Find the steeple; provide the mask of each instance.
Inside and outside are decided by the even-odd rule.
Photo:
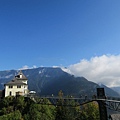
[[[23,74],[21,70],[19,72],[15,77],[17,80],[27,80],[27,79],[24,74]]]

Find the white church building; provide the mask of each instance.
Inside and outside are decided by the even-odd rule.
[[[5,97],[10,96],[14,96],[19,95],[26,96],[28,93],[28,83],[27,85],[28,80],[22,72],[21,70],[18,74],[18,75],[15,76],[14,79],[5,84],[4,83],[5,89],[4,90],[5,94],[4,92],[5,96]]]

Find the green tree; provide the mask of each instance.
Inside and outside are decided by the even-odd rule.
[[[31,120],[29,119],[34,120],[54,120],[54,118],[55,120],[54,115],[52,111],[54,111],[51,109],[54,109],[53,106],[44,105],[38,104],[32,104],[30,107],[28,114],[27,113],[24,117],[25,120]]]
[[[2,115],[9,114],[9,113],[14,111],[13,108],[13,98],[15,97],[9,96],[7,97],[6,97],[0,101],[0,115]]]
[[[18,110],[16,111],[15,111],[11,113],[6,115],[0,116],[0,120],[22,120],[22,116],[19,110]]]
[[[0,108],[7,107],[8,107],[8,106],[13,104],[13,101],[14,97],[13,96],[9,96],[4,98],[0,101]]]
[[[13,102],[14,102],[13,106],[14,104],[14,110],[19,110],[22,114],[22,112],[24,109],[26,104],[24,100],[24,96],[16,96],[18,97],[14,97]]]
[[[79,103],[77,103],[73,100],[69,99],[69,96],[68,99],[63,99],[63,92],[61,91],[57,94],[59,95],[59,99],[56,107],[56,120],[75,120],[78,109],[79,108],[74,107]]]
[[[93,102],[86,104],[82,106],[80,112],[79,110],[77,120],[100,120],[99,115],[99,111],[98,104],[96,102]]]

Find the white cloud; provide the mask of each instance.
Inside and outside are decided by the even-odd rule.
[[[59,66],[52,66],[52,68],[59,68]]]
[[[80,62],[69,66],[67,72],[74,74],[76,76],[82,76],[86,78],[91,81],[98,83],[100,83],[104,84],[108,86],[120,86],[120,55],[101,55],[103,56],[99,56],[93,57],[89,60],[84,59],[80,61]]]
[[[35,66],[34,64],[32,68],[37,68],[36,64]]]
[[[29,69],[29,66],[26,65],[21,68],[18,70],[22,70]]]
[[[36,68],[38,67],[35,65],[34,65],[31,67],[30,67],[26,65],[24,66],[18,70],[23,70]]]
[[[70,72],[72,71],[71,70],[65,67],[60,67],[63,71],[69,73],[70,74],[74,74]]]

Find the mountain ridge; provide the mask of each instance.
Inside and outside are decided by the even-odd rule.
[[[56,67],[57,68],[49,67],[41,67],[37,68],[31,69],[22,70],[22,71],[27,78],[28,78],[28,82],[29,90],[33,90],[37,92],[37,95],[52,95],[50,94],[58,95],[58,93],[61,89],[65,95],[81,96],[86,95],[91,96],[95,94],[96,94],[96,88],[100,87],[99,85],[91,81],[90,81],[83,77],[77,77],[68,73],[64,71],[60,68]],[[7,71],[0,71],[0,89],[4,89],[4,84],[9,81],[13,79],[15,74],[19,71],[17,70],[11,70]],[[108,90],[106,90],[106,94],[109,95],[117,96],[120,94],[118,94],[114,91],[110,89]],[[106,88],[108,88],[107,86]]]

